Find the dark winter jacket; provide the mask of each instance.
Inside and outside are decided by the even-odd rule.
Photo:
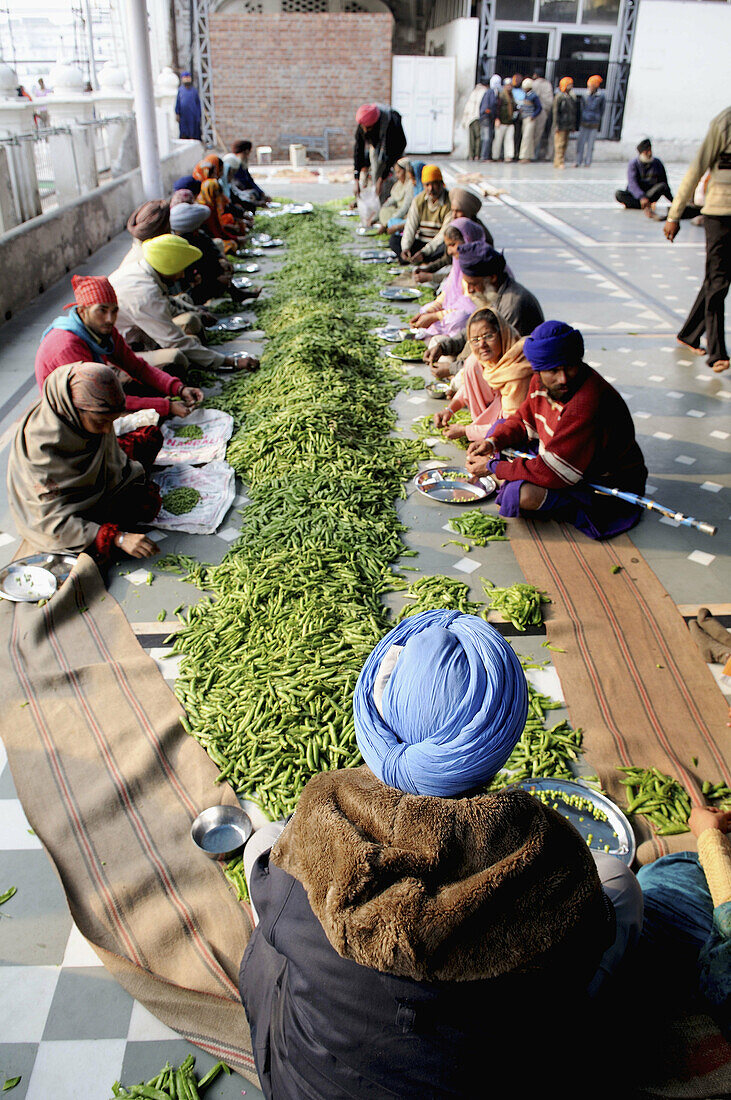
[[[397,160],[402,156],[406,146],[406,140],[399,112],[386,106],[379,105],[380,115],[379,120],[366,134],[360,126],[356,128],[354,147],[354,177],[358,178],[362,169],[370,169],[370,146],[374,144],[378,152],[378,161],[375,176],[376,180],[386,178]]]
[[[582,97],[580,109],[580,126],[586,128],[591,128],[598,129],[601,124],[606,100],[604,93],[598,91]]]
[[[564,1027],[562,1000],[573,997],[581,1004],[584,990],[614,932],[614,917],[586,845],[561,815],[520,790],[452,799],[407,795],[383,785],[366,767],[317,775],[306,786],[295,814],[274,848],[255,863],[250,894],[260,917],[241,965],[240,991],[251,1029],[255,1061],[264,1094],[274,1100],[408,1100],[475,1096],[475,1084],[492,1056],[505,1062],[532,1037],[520,1065],[545,1058],[541,1040],[549,1041],[551,1018]]]
[[[554,99],[553,106],[553,122],[556,129],[562,131],[574,131],[578,128],[579,108],[576,96],[571,92],[559,92]]]

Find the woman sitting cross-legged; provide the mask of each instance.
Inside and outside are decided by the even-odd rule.
[[[444,410],[434,415],[434,425],[443,429],[443,433],[448,439],[467,438],[473,441],[485,439],[498,421],[514,413],[526,398],[532,375],[532,368],[523,353],[523,340],[514,328],[497,313],[485,307],[474,312],[467,323],[466,334],[471,353],[460,373],[456,375],[452,385],[458,391]],[[467,406],[473,421],[470,425],[448,425],[454,413]]]
[[[562,1085],[578,1065],[583,1050],[581,1029],[591,1018],[591,1000],[641,926],[641,891],[629,868],[612,856],[597,859],[564,816],[520,789],[485,791],[521,737],[527,711],[527,685],[518,657],[499,632],[478,617],[440,609],[406,618],[377,644],[361,671],[353,701],[356,736],[366,766],[316,774],[306,785],[293,816],[273,844],[273,824],[254,836],[244,852],[252,902],[259,918],[240,967],[240,991],[251,1028],[254,1058],[264,1094],[277,1100],[473,1098],[491,1092],[486,1081],[495,1065],[518,1067],[521,1074],[560,1067]]]
[[[9,504],[19,533],[34,550],[46,552],[87,552],[103,564],[117,552],[136,558],[147,558],[157,553],[157,544],[135,530],[140,524],[152,523],[162,504],[157,485],[148,479],[148,472],[163,440],[158,428],[148,428],[142,444],[146,466],[121,450],[113,429],[114,420],[125,412],[125,396],[115,372],[110,367],[94,363],[77,363],[56,368],[45,380],[40,401],[26,414],[18,429],[9,458],[7,481]]]

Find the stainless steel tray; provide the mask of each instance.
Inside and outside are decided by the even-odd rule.
[[[486,499],[496,492],[497,484],[489,474],[481,478],[471,474],[465,468],[444,466],[423,471],[415,479],[415,487],[421,494],[441,503],[464,504]]]
[[[569,798],[573,796],[587,800],[593,805],[594,810],[572,806],[559,798],[553,798],[547,803],[565,816],[577,830],[592,850],[605,852],[620,859],[629,866],[633,862],[636,851],[636,842],[631,824],[620,808],[607,797],[582,782],[548,778],[538,778],[519,782],[514,785],[534,794],[538,792],[557,791]]]
[[[386,287],[380,291],[380,297],[392,301],[412,301],[421,297],[421,292],[415,288],[403,287]]]
[[[0,597],[13,602],[36,602],[41,599],[48,599],[54,594],[60,584],[67,579],[77,559],[77,555],[65,554],[34,554],[17,559],[0,571]]]

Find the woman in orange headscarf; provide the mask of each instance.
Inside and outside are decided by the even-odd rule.
[[[198,163],[194,168],[192,172],[193,178],[200,182],[209,179],[217,180],[221,177],[223,169],[223,160],[215,154],[209,154]]]
[[[232,216],[228,211],[228,206],[220,184],[217,179],[207,179],[202,182],[201,191],[195,202],[206,206],[211,211],[210,216],[206,223],[206,230],[210,235],[223,241],[224,252],[234,252],[243,242],[243,235],[238,231],[239,227]]]

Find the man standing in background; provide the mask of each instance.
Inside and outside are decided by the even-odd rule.
[[[552,111],[554,96],[553,86],[540,70],[535,70],[533,74],[533,92],[537,95],[542,107],[542,114],[535,119],[534,140],[534,160],[548,160],[552,152],[549,148],[551,136]]]
[[[705,354],[699,342],[705,331],[708,362],[714,372],[721,373],[729,368],[729,358],[725,342],[725,301],[731,281],[731,107],[727,107],[711,121],[705,138],[684,177],[668,213],[663,232],[671,243],[680,229],[680,218],[693,196],[696,186],[706,171],[711,171],[702,210],[706,240],[706,264],[704,281],[690,312],[678,335],[678,340],[697,355]]]
[[[192,81],[192,74],[188,71],[184,71],[181,75],[181,84],[178,91],[175,107],[175,113],[179,128],[179,138],[184,139],[201,140],[201,104],[199,94]]]
[[[461,121],[461,125],[468,131],[468,160],[480,160],[481,144],[481,129],[480,124],[481,104],[487,89],[484,84],[478,83],[469,94],[465,103]]]

